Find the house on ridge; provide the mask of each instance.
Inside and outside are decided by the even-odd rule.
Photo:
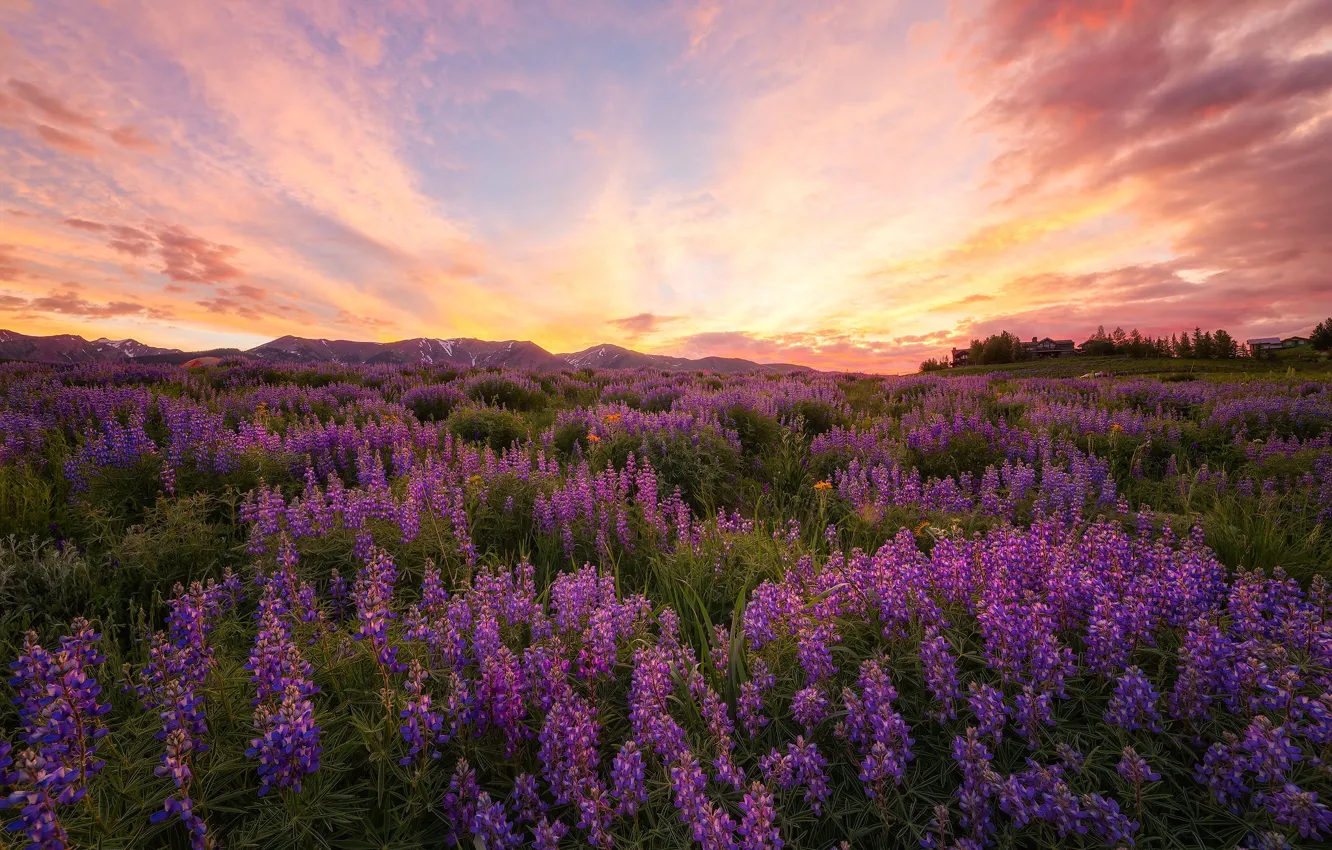
[[[1033,359],[1054,358],[1073,356],[1078,353],[1077,346],[1072,339],[1056,340],[1048,337],[1041,339],[1033,337],[1030,342],[1023,342],[1022,344],[1029,358]]]
[[[1265,337],[1246,340],[1246,346],[1251,357],[1260,357],[1272,351],[1280,350],[1283,346],[1283,342],[1281,338],[1277,337]]]

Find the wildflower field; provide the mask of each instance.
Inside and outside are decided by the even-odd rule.
[[[428,366],[284,366],[238,361],[208,368],[0,365],[0,652],[12,666],[0,716],[0,847],[703,848],[1314,847],[1332,838],[1332,539],[1332,383],[1300,375],[1085,379],[991,375],[894,377],[636,372],[454,372]]]

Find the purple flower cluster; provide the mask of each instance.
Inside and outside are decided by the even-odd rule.
[[[85,798],[89,778],[99,772],[105,764],[97,757],[98,743],[107,733],[104,718],[111,705],[100,702],[101,688],[93,674],[104,659],[98,648],[101,637],[86,620],[78,619],[71,624],[73,634],[60,638],[58,650],[50,651],[41,646],[34,632],[27,633],[19,658],[11,664],[14,674],[9,683],[16,689],[23,750],[18,753],[6,783],[15,787],[3,804],[19,809],[20,819],[10,826],[25,832],[34,845],[45,848],[67,847],[67,838],[57,816],[58,806],[70,805]]]
[[[858,682],[860,694],[845,688],[842,698],[846,706],[846,718],[839,732],[857,747],[862,756],[859,775],[868,796],[882,798],[886,781],[891,779],[894,784],[901,784],[906,763],[914,758],[911,748],[914,741],[903,718],[892,706],[898,695],[887,674],[877,661],[867,661],[862,664]]]

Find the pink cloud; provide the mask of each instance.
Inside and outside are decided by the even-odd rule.
[[[664,316],[651,313],[640,313],[635,315],[607,321],[609,324],[633,336],[638,336],[659,330],[665,325],[681,321],[682,317],[678,316]]]
[[[82,297],[71,287],[65,291],[32,298],[24,298],[16,296],[4,296],[0,301],[0,310],[23,313],[37,312],[91,319],[111,319],[131,316],[156,320],[167,320],[172,317],[169,312],[136,302],[116,300],[105,302],[90,301]]]
[[[97,123],[92,117],[71,108],[58,98],[50,94],[35,84],[16,79],[9,79],[9,86],[21,99],[32,106],[48,120],[74,127],[86,129],[97,129]]]
[[[100,223],[78,218],[68,218],[63,221],[68,227],[93,232],[101,232],[106,230],[106,226]]]
[[[39,124],[34,128],[37,135],[53,147],[68,153],[83,156],[95,156],[98,152],[97,146],[83,138],[59,129],[43,124]]]

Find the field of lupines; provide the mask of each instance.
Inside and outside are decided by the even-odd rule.
[[[452,372],[430,367],[279,367],[240,361],[189,372],[170,367],[0,365],[0,649],[13,662],[0,724],[0,847],[81,847],[879,848],[1316,846],[1332,836],[1332,544],[1322,528],[1332,512],[1332,383],[1295,378],[1236,381],[913,376]]]

